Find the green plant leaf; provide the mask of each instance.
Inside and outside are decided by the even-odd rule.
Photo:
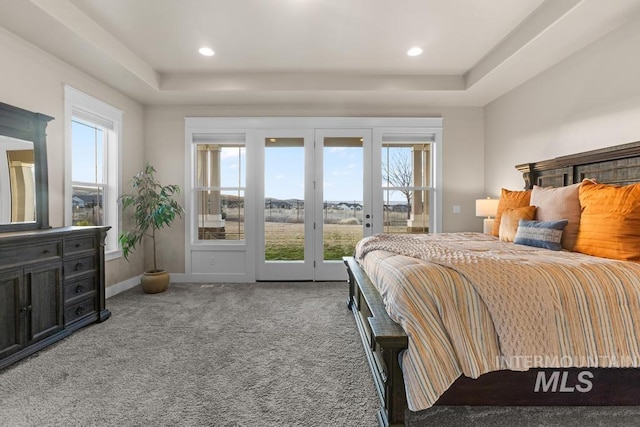
[[[134,225],[131,230],[123,231],[117,239],[123,251],[123,255],[127,261],[129,256],[143,240],[146,235],[152,240],[153,254],[153,268],[157,271],[155,230],[170,226],[177,216],[182,217],[184,210],[175,198],[180,192],[180,186],[173,184],[163,186],[157,181],[154,175],[156,171],[154,167],[147,163],[143,171],[137,173],[131,180],[132,193],[121,195],[119,201],[124,212],[128,211],[133,208],[131,216]]]

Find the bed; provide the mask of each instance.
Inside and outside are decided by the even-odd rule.
[[[345,257],[349,280],[348,307],[353,311],[381,403],[378,418],[380,425],[403,425],[406,410],[421,411],[435,405],[576,405],[640,405],[640,248],[640,222],[624,222],[620,228],[601,210],[618,204],[615,198],[603,203],[596,198],[611,191],[637,214],[637,193],[620,193],[623,189],[638,190],[633,184],[640,182],[640,142],[515,166],[523,175],[525,191],[515,191],[517,197],[527,194],[540,204],[537,215],[542,216],[545,197],[552,192],[580,194],[582,229],[572,220],[577,241],[565,242],[569,228],[563,221],[562,246],[552,249],[527,241],[526,226],[537,227],[554,221],[519,221],[517,243],[478,233],[450,233],[400,236],[378,235],[360,241],[354,257]],[[517,210],[531,212],[529,199],[519,207],[505,209],[503,227]],[[607,235],[587,234],[594,224],[607,229]],[[615,233],[625,233],[624,239],[615,240]]]

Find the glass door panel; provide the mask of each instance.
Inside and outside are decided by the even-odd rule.
[[[322,238],[323,244],[323,260],[341,261],[343,256],[352,256],[356,244],[363,236],[363,156],[363,144],[362,137],[325,137],[323,143],[323,216]]]
[[[372,220],[370,197],[371,191],[370,167],[371,163],[371,130],[367,129],[316,130],[316,139],[315,162],[316,166],[315,187],[316,194],[315,233],[316,263],[315,280],[339,280],[344,278],[343,256],[352,256],[357,242],[365,236],[371,234]]]
[[[279,130],[281,131],[264,131],[260,138],[264,151],[261,174],[263,178],[261,193],[262,207],[259,207],[259,223],[258,280],[313,280],[313,209],[308,207],[313,205],[313,164],[311,163],[313,143],[311,131]]]
[[[305,172],[304,163],[305,155],[304,138],[266,138],[265,143],[264,208],[265,212],[264,231],[265,261],[305,261],[305,235],[304,231],[305,219]]]

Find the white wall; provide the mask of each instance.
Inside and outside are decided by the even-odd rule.
[[[484,166],[482,162],[484,147],[483,137],[484,129],[482,108],[438,108],[382,111],[363,108],[354,110],[319,108],[274,108],[266,106],[226,107],[176,106],[146,107],[145,114],[145,158],[159,170],[157,176],[163,184],[178,183],[184,188],[184,147],[184,117],[296,116],[395,117],[443,117],[443,231],[482,231],[482,219],[475,217],[475,199],[484,196]],[[160,248],[159,260],[170,272],[184,272],[184,221],[178,221],[170,229],[162,230],[157,237]],[[453,205],[461,206],[461,214],[451,214]]]
[[[476,231],[481,232],[483,219],[475,217],[475,199],[487,197],[484,191],[484,180],[485,166],[483,162],[485,147],[484,136],[484,114],[482,108],[443,108],[438,110],[442,113],[444,119],[443,128],[443,228],[443,232]],[[461,207],[461,214],[453,214],[452,210],[456,205]]]
[[[499,195],[500,188],[521,189],[524,184],[514,165],[542,160],[564,155],[640,140],[640,17],[615,31],[485,107],[485,188],[488,195]]]
[[[49,180],[50,224],[55,227],[64,225],[64,162],[65,158],[64,129],[64,85],[68,84],[117,108],[124,112],[123,129],[123,159],[122,172],[124,183],[144,165],[143,154],[143,107],[138,103],[26,42],[0,27],[0,57],[2,61],[0,68],[0,101],[25,109],[46,114],[55,118],[47,127],[47,145]],[[120,282],[141,273],[143,252],[132,258],[132,264],[120,259],[107,262],[106,279],[108,285]]]

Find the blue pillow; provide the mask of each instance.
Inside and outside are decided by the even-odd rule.
[[[552,221],[543,221],[521,220],[519,222],[517,231],[515,236],[514,243],[554,250],[562,250],[561,241],[563,231],[568,223],[567,219]]]

